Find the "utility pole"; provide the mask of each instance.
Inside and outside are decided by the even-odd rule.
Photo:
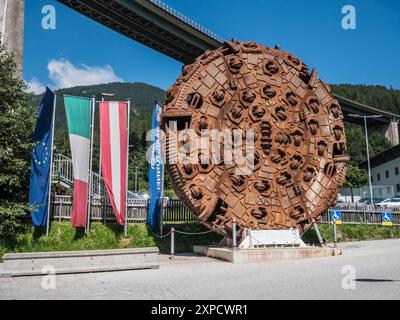
[[[13,54],[18,67],[18,76],[21,77],[22,75],[23,46],[24,30],[24,16],[25,0],[0,0],[0,35],[1,33],[0,41],[6,48],[8,52]]]
[[[367,119],[374,119],[382,117],[382,115],[372,115],[368,116],[355,114],[349,114],[349,117],[356,118],[361,118],[364,120],[365,134],[366,147],[367,153],[368,173],[370,200],[372,206],[374,205],[373,198],[373,193],[371,175],[370,160],[369,149],[368,134]]]

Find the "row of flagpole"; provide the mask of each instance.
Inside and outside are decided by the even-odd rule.
[[[123,226],[125,235],[128,231],[128,201],[130,112],[131,102],[129,98],[125,101],[103,101],[96,101],[96,97],[89,98],[64,95],[64,100],[72,158],[74,197],[71,214],[71,224],[76,227],[85,227],[85,233],[90,233],[92,195],[94,191],[93,168],[93,159],[94,129],[96,109],[96,104],[99,104],[100,132],[100,149],[99,177],[103,177],[104,189],[104,197],[107,193],[119,224]],[[54,161],[55,120],[57,103],[57,94],[46,88],[38,113],[36,126],[33,135],[34,146],[31,157],[31,173],[29,193],[29,202],[33,226],[46,227],[46,235],[49,235],[50,227],[51,203],[51,192]],[[155,101],[152,116],[152,128],[149,171],[149,182],[150,200],[148,206],[147,224],[150,228],[158,227],[162,235],[162,217],[164,189],[164,167],[161,143],[161,125],[162,104]],[[99,193],[101,188],[99,181]]]
[[[94,130],[95,109],[98,102],[93,96],[91,99],[91,113],[90,130],[91,134],[90,141],[90,147],[88,183],[87,210],[85,233],[90,233],[91,207],[93,191],[93,174],[92,170],[93,154]],[[46,235],[49,236],[51,207],[51,194],[52,178],[54,154],[54,141],[55,121],[55,117],[57,101],[57,93],[54,91],[54,99],[52,119],[51,136],[50,161],[50,171],[48,184],[49,188],[47,203],[48,210],[46,220]],[[128,188],[129,166],[129,141],[130,119],[130,112],[131,102],[129,98],[126,102],[127,109],[126,144],[127,151],[126,154],[126,178],[125,185],[126,189],[125,196],[125,208],[124,231],[126,237],[128,230]],[[102,172],[101,169],[101,158],[100,158],[99,165],[99,169],[100,177]],[[100,147],[100,157],[101,157],[101,145]],[[104,102],[104,98],[102,98],[102,102]]]

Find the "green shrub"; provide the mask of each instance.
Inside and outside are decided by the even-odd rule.
[[[24,223],[24,219],[26,215],[26,206],[14,203],[4,202],[0,204],[0,239],[4,241],[11,242],[15,241],[17,234],[25,230],[26,226]]]

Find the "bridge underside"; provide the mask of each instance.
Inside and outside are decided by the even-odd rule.
[[[191,63],[206,50],[215,48],[221,45],[219,41],[196,29],[149,1],[143,0],[58,0],[60,2],[78,12],[134,40],[173,58],[185,64]]]
[[[344,115],[344,120],[349,123],[352,123],[364,126],[364,122],[363,118],[354,118],[349,116],[349,114],[366,115],[364,116],[377,115],[381,115],[381,118],[372,118],[368,119],[368,128],[372,131],[377,131],[383,133],[390,143],[394,146],[399,144],[399,120],[400,116],[386,111],[362,104],[340,96],[333,94],[334,98],[338,100],[339,104],[340,104]]]

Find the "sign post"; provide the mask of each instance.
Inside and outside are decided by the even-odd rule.
[[[332,223],[338,225],[342,224],[342,212],[338,210],[334,210],[330,211],[330,219]]]

